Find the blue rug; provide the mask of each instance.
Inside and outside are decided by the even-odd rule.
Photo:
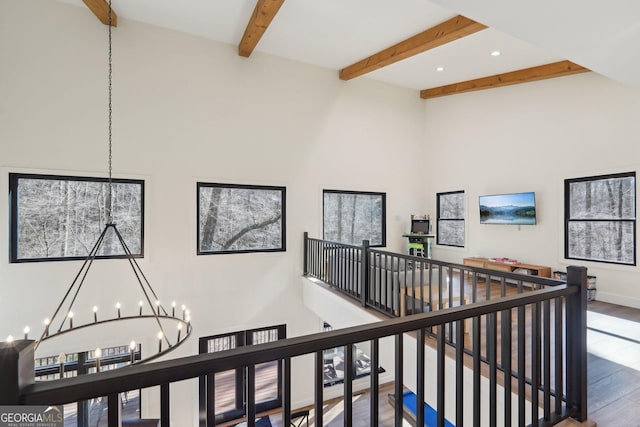
[[[424,415],[425,425],[428,427],[435,427],[437,424],[437,412],[431,406],[424,402]],[[416,414],[416,396],[412,391],[407,391],[403,393],[403,403],[406,409],[408,409],[411,413]],[[445,427],[456,427],[452,423],[445,419]]]

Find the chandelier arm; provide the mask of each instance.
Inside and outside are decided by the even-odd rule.
[[[168,346],[173,346],[172,345],[160,320],[160,310],[161,308],[165,315],[168,315],[164,307],[160,304],[157,311],[153,309],[153,305],[145,288],[142,280],[140,276],[142,276],[147,285],[155,297],[157,297],[146,277],[137,263],[123,238],[114,223],[113,226],[114,230],[125,252],[126,256],[142,290],[149,303],[157,323],[164,338]]]
[[[153,288],[135,259],[131,254],[130,259],[130,263],[134,264],[136,269],[142,277],[154,298],[157,300],[159,299]],[[131,252],[126,243],[118,231],[116,231],[118,237],[126,253],[132,254]],[[162,304],[158,307],[161,308],[164,314],[169,315]],[[145,293],[146,294],[142,281],[138,279]]]
[[[107,224],[104,229],[93,248],[84,264],[83,265],[78,275],[74,280],[74,284],[78,280],[78,276],[82,273],[82,277],[67,310],[67,315],[71,311],[81,289],[96,257],[99,249],[103,242],[107,232],[111,224]],[[63,328],[65,319],[63,319],[59,328],[58,331],[59,333]],[[68,295],[62,300],[64,301]]]
[[[75,277],[55,311],[50,320],[49,324],[53,324],[56,317],[60,311],[70,293],[75,286],[79,278],[85,270],[88,271],[97,253],[97,251],[106,233],[107,228],[105,227],[101,234],[92,248]],[[42,340],[46,337],[49,329],[49,325],[46,325],[40,337],[36,342],[34,348],[34,352]],[[64,323],[64,318],[59,329],[60,331]],[[85,271],[82,282],[87,273]],[[69,311],[71,306],[70,304]]]

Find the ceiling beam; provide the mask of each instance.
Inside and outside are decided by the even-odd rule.
[[[109,4],[107,0],[82,0],[85,4],[95,15],[104,25],[109,25]],[[112,23],[110,24],[114,27],[117,27],[117,16],[114,10],[112,8],[111,13]]]
[[[260,40],[266,30],[284,2],[284,0],[258,0],[250,20],[246,28],[243,36],[238,48],[240,56],[249,57]]]
[[[375,54],[357,62],[341,70],[339,74],[340,79],[347,80],[360,76],[396,62],[467,36],[487,28],[486,26],[463,16],[459,15],[446,21],[412,37],[383,50]]]
[[[420,97],[426,99],[468,92],[511,85],[571,75],[591,71],[586,68],[567,60],[559,62],[528,68],[515,71],[447,85],[423,90],[420,91]]]

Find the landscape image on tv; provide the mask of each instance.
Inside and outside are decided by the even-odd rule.
[[[525,193],[520,193],[496,195],[480,196],[479,200],[480,208],[480,224],[506,224],[529,225],[536,224],[535,192],[527,192]]]

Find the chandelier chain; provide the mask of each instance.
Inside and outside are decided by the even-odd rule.
[[[112,210],[113,206],[112,197],[112,2],[109,0],[109,6],[108,45],[108,197],[107,201],[108,217],[108,223],[112,223]]]

